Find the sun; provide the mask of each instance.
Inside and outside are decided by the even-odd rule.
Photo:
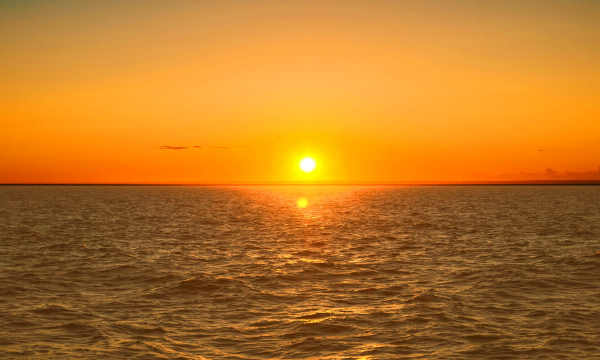
[[[300,168],[303,172],[308,173],[314,171],[317,165],[315,160],[311,157],[305,157],[300,161],[299,166]]]

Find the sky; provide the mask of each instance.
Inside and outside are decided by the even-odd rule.
[[[0,0],[0,183],[207,183],[472,181],[600,178],[600,2],[590,0],[491,1],[475,0],[385,0],[187,1],[62,1]],[[297,164],[304,156],[312,156],[319,164],[313,173],[303,174]]]

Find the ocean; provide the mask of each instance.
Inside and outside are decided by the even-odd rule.
[[[0,186],[0,359],[10,359],[392,359],[600,359],[600,186],[423,186],[389,187],[280,186],[264,187],[142,186]]]

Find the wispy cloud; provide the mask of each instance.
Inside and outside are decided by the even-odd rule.
[[[164,150],[182,150],[187,149],[196,148],[200,149],[204,147],[197,145],[196,145],[188,147],[186,146],[165,146],[167,145],[159,147],[159,149]],[[239,151],[245,149],[229,147],[221,146],[210,146],[212,147],[207,147],[205,148],[211,149],[232,150]]]
[[[573,172],[569,171],[563,172],[556,171],[548,167],[544,172],[530,173],[526,172],[514,173],[508,173],[492,176],[492,180],[504,180],[508,181],[533,180],[600,180],[600,171],[595,171]]]
[[[158,149],[177,150],[189,149],[187,148],[189,147],[172,146],[162,146]]]

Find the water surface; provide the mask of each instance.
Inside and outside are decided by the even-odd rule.
[[[547,359],[600,358],[600,245],[600,187],[586,186],[402,187],[199,187],[125,186],[62,187],[0,186],[0,358],[287,359]]]

